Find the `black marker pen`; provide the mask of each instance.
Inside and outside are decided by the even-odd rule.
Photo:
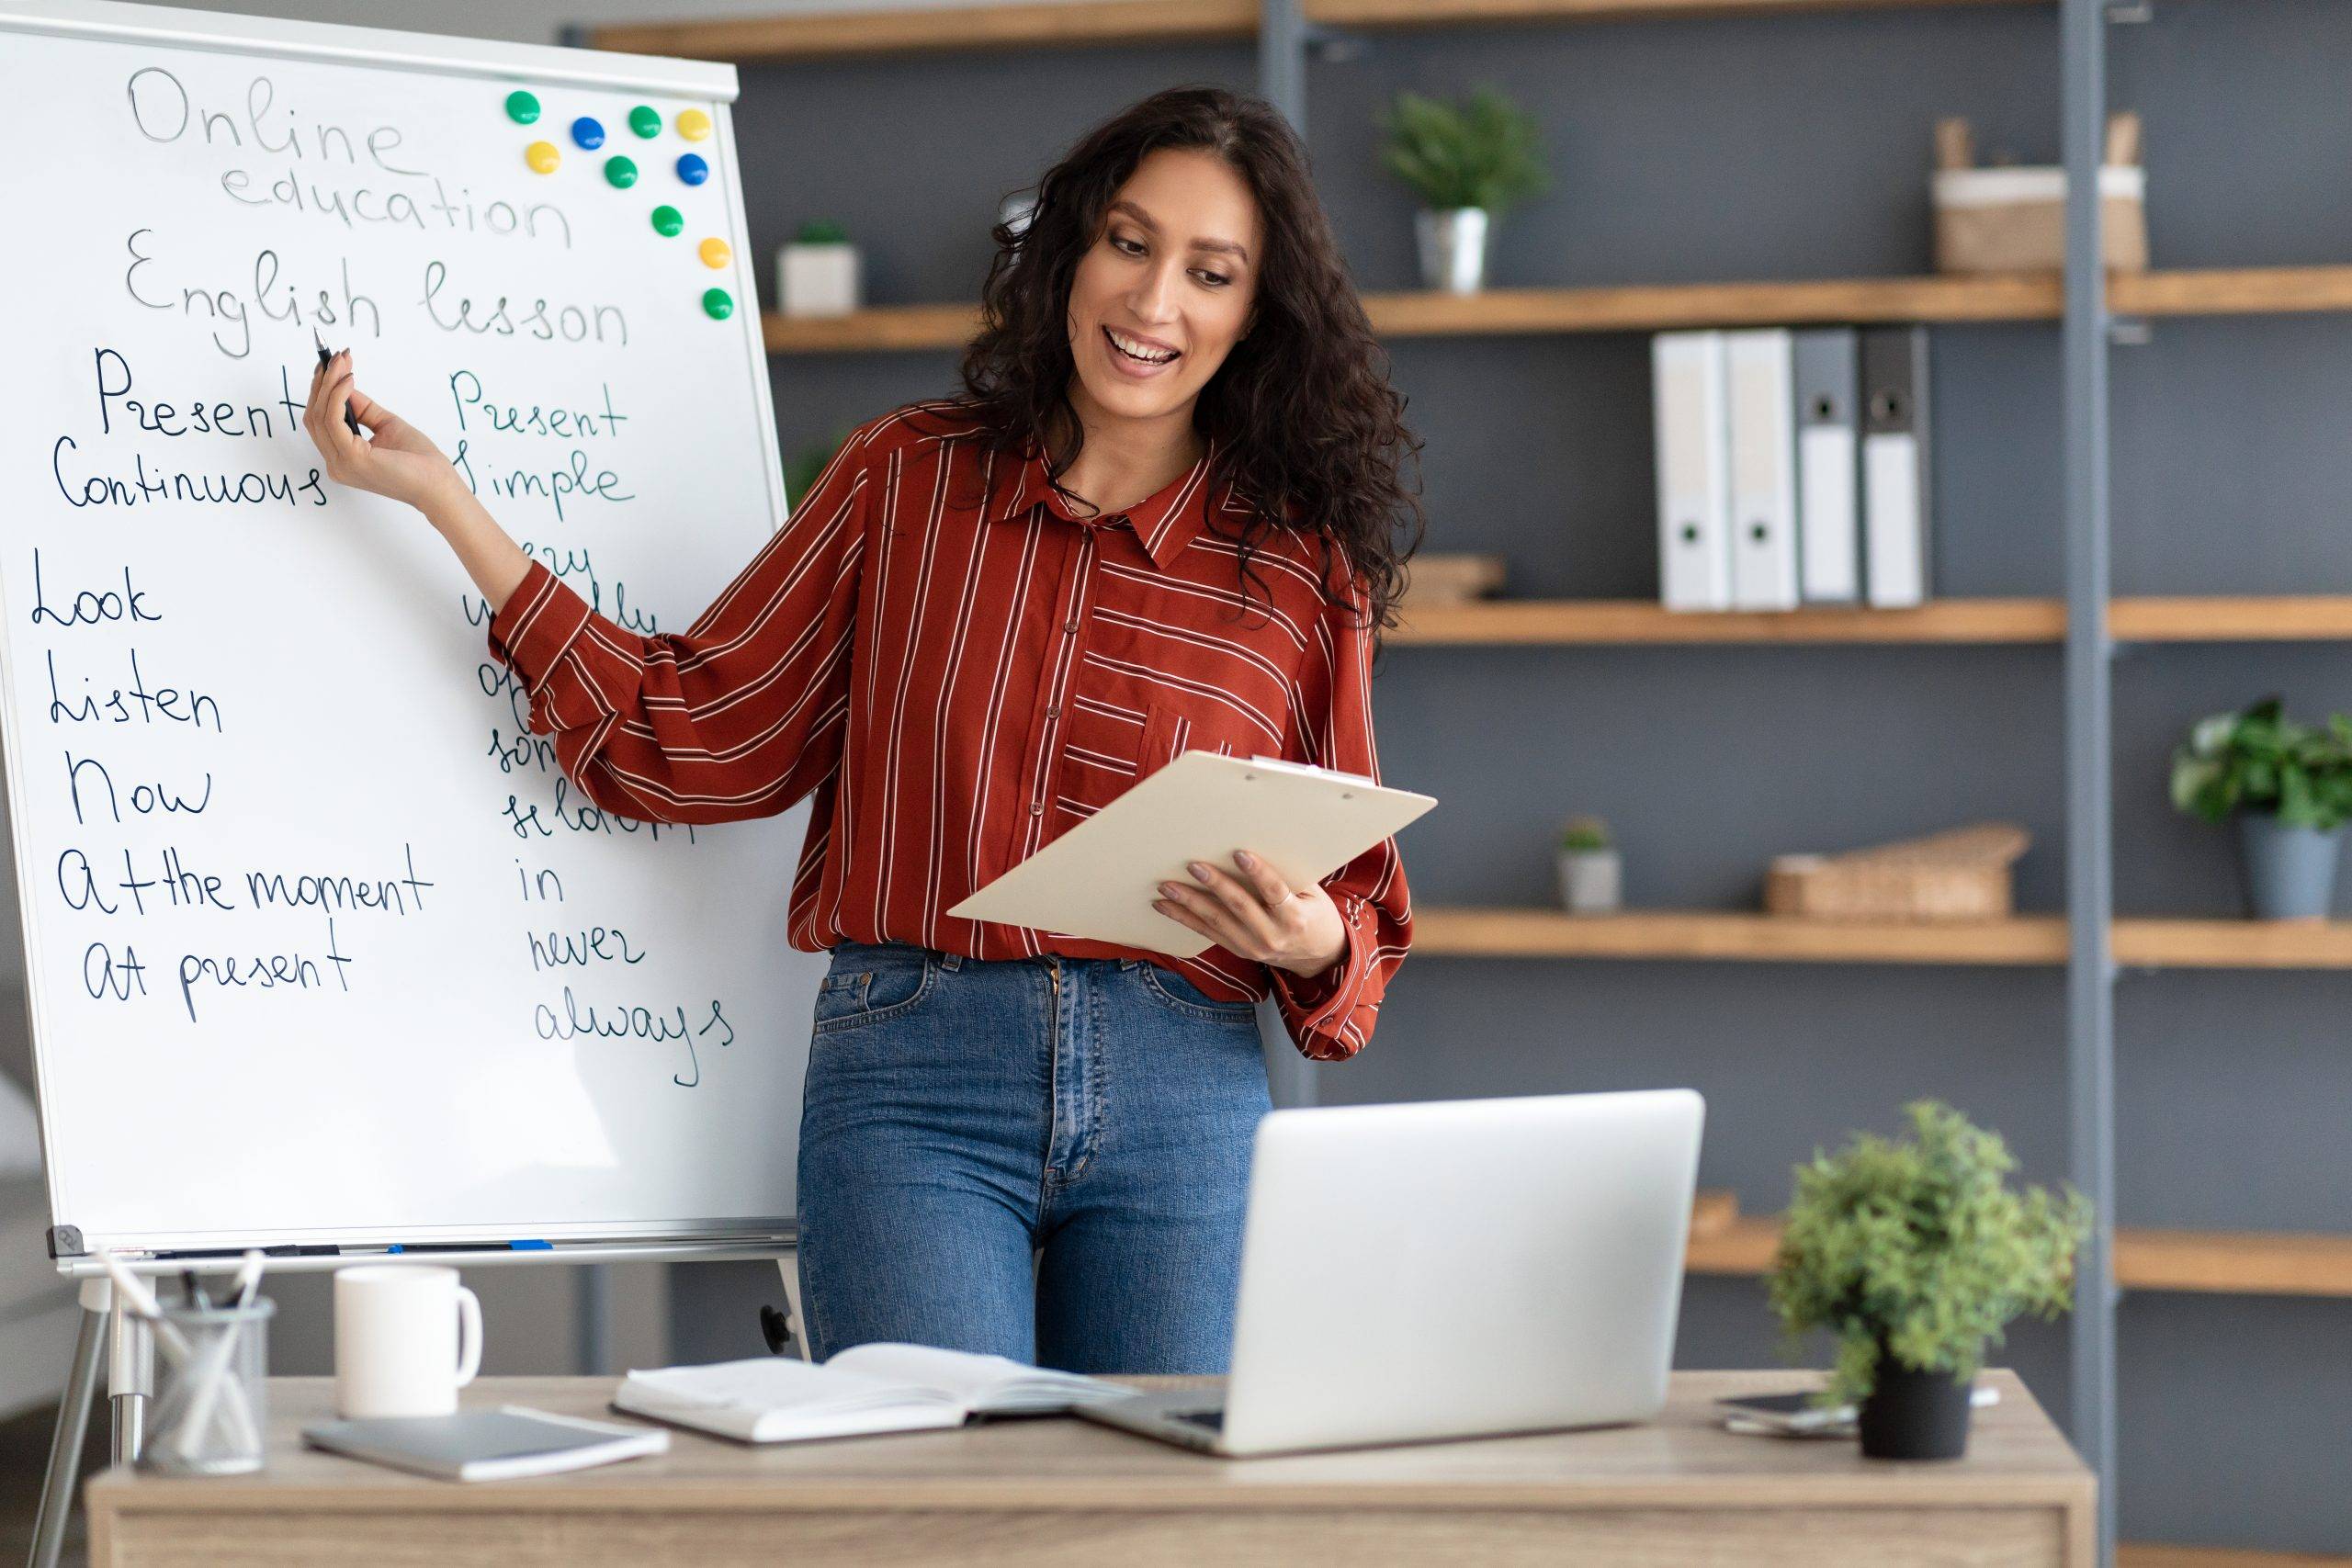
[[[334,355],[325,344],[318,330],[314,325],[314,339],[322,368],[331,364]],[[349,431],[356,435],[362,434],[362,427],[352,412],[347,399],[343,409],[344,419]]]

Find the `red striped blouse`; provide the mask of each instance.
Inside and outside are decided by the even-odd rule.
[[[1309,1058],[1350,1057],[1370,1038],[1386,980],[1405,956],[1411,929],[1407,886],[1393,839],[1324,881],[1348,926],[1345,957],[1309,980],[1211,946],[1193,960],[947,916],[947,909],[1188,748],[1296,760],[1377,777],[1368,682],[1371,639],[1353,583],[1338,607],[1321,593],[1312,540],[1273,529],[1250,563],[1256,579],[1245,604],[1233,539],[1211,519],[1244,507],[1209,480],[1214,447],[1184,476],[1125,513],[1081,519],[1052,490],[1042,457],[1011,459],[988,451],[968,414],[940,402],[907,406],[856,430],[759,555],[684,635],[638,636],[599,615],[537,561],[490,626],[490,646],[525,682],[534,729],[551,736],[563,768],[599,806],[633,818],[699,824],[772,815],[815,792],[809,831],[791,892],[787,940],[810,952],[844,941],[910,942],[984,959],[1041,955],[1143,957],[1226,1000],[1274,997],[1292,1039]]]

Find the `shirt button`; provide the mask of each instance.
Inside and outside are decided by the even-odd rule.
[[[1058,719],[1061,710],[1058,705],[1049,705],[1046,711],[1045,716],[1050,719]]]
[[[1076,633],[1080,628],[1080,622],[1075,616],[1064,622],[1064,630],[1069,633]]]
[[[1042,803],[1033,803],[1029,808],[1029,814],[1034,817],[1041,816],[1043,808]]]

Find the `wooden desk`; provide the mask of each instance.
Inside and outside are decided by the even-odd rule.
[[[272,1379],[270,1464],[252,1477],[175,1480],[111,1469],[87,1484],[93,1567],[222,1564],[568,1565],[985,1564],[994,1568],[1252,1564],[1623,1565],[1732,1562],[1808,1568],[1934,1562],[1946,1568],[2092,1563],[2094,1479],[2013,1374],[1996,1372],[2003,1403],[1977,1413],[1969,1457],[1948,1464],[1864,1462],[1850,1443],[1734,1437],[1712,1426],[1707,1402],[1721,1394],[1808,1386],[1806,1374],[1763,1371],[1678,1373],[1671,1407],[1655,1426],[1235,1461],[1217,1461],[1070,1419],[1035,1420],[818,1444],[748,1448],[679,1431],[667,1456],[565,1475],[469,1485],[434,1482],[300,1448],[298,1427],[328,1413],[328,1379]],[[558,1412],[603,1415],[612,1379],[483,1378],[465,1392],[469,1407],[518,1402]]]

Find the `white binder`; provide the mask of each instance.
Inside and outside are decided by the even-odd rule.
[[[1860,335],[1860,357],[1862,400],[1862,454],[1867,599],[1875,607],[1912,607],[1923,603],[1928,592],[1929,490],[1927,328],[1913,326],[1864,329]]]
[[[1792,338],[1788,328],[1768,328],[1725,333],[1724,346],[1729,425],[1731,605],[1736,610],[1793,610],[1799,602]]]
[[[1653,338],[1654,406],[1662,602],[1673,610],[1723,610],[1731,607],[1731,567],[1728,539],[1729,487],[1723,333],[1716,331],[1661,333]]]
[[[1852,328],[1804,329],[1794,333],[1793,356],[1798,436],[1799,555],[1803,602],[1850,605],[1860,598],[1859,430],[1857,335]]]
[[[1258,855],[1294,888],[1314,885],[1434,807],[1435,797],[1381,786],[1362,776],[1292,762],[1188,750],[948,910],[956,918],[992,921],[1189,957],[1211,946],[1207,939],[1152,908],[1161,881],[1198,886],[1186,866],[1195,859],[1231,872],[1237,849]]]

